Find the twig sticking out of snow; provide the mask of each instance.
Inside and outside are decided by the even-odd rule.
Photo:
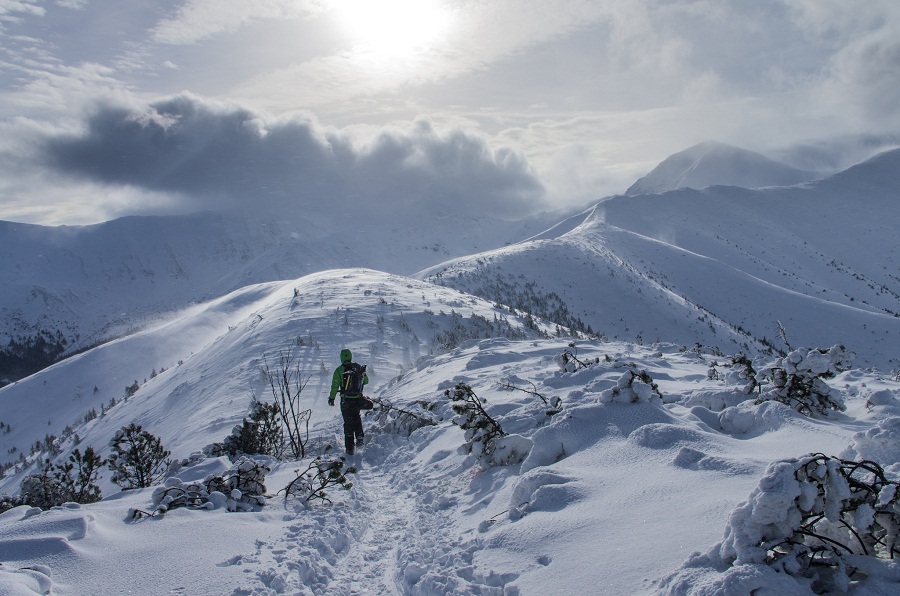
[[[426,411],[431,405],[425,402],[416,402],[421,408],[421,412],[417,412],[396,406],[384,399],[376,398],[369,398],[377,407],[373,412],[374,421],[380,424],[383,430],[409,436],[416,430],[428,426],[434,426],[438,423]]]
[[[286,502],[291,495],[302,499],[304,503],[309,503],[315,500],[328,504],[332,503],[328,492],[331,488],[340,487],[349,490],[353,485],[345,475],[357,472],[356,468],[351,466],[344,469],[346,461],[344,457],[329,459],[318,456],[303,471],[296,470],[297,476],[283,489]]]
[[[497,439],[506,435],[499,423],[486,412],[483,400],[477,396],[468,384],[460,382],[452,389],[445,390],[445,396],[453,402],[452,408],[457,415],[452,421],[465,431],[466,444],[464,446],[467,452],[472,453],[477,456],[489,460],[492,449],[492,443]]]
[[[545,412],[549,417],[562,411],[562,400],[558,397],[554,397],[550,400],[536,390],[537,388],[534,383],[529,381],[532,387],[531,390],[513,385],[511,381],[508,378],[505,382],[501,383],[501,388],[508,390],[517,390],[540,398],[546,406],[550,408]]]

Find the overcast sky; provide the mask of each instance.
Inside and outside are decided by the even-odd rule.
[[[342,193],[367,193],[380,200],[478,201],[501,216],[547,207],[581,205],[625,189],[667,156],[704,140],[717,140],[770,154],[808,159],[802,166],[836,167],[860,159],[900,133],[900,1],[889,0],[0,0],[0,219],[47,224],[84,224],[127,214],[190,210],[275,196],[303,201],[334,200]],[[817,151],[785,151],[802,145]]]

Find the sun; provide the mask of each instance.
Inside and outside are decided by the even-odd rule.
[[[444,37],[451,23],[451,11],[436,0],[337,0],[335,7],[342,26],[356,48],[386,57],[403,58],[432,47]]]

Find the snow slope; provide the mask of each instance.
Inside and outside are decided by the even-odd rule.
[[[626,191],[625,195],[658,194],[682,188],[702,189],[714,185],[727,185],[754,188],[770,186],[790,186],[818,178],[820,173],[797,169],[770,159],[760,154],[715,141],[706,141],[668,157],[649,173],[638,180]]]
[[[351,460],[358,468],[352,490],[333,493],[334,506],[306,505],[277,495],[302,464],[261,459],[273,468],[266,480],[270,503],[254,512],[174,509],[163,516],[131,521],[128,510],[152,508],[150,489],[119,493],[103,478],[104,501],[89,505],[69,505],[43,512],[20,506],[0,516],[0,585],[11,594],[201,594],[439,594],[654,593],[662,577],[678,570],[692,552],[705,550],[721,539],[732,509],[749,496],[770,461],[817,451],[835,455],[849,449],[870,455],[880,423],[900,417],[900,383],[875,373],[852,370],[829,382],[847,402],[847,411],[813,420],[775,402],[755,407],[730,373],[711,380],[706,373],[713,356],[675,346],[576,340],[573,352],[587,367],[572,372],[559,363],[569,338],[540,339],[518,316],[453,290],[365,269],[327,271],[292,281],[254,285],[185,311],[167,323],[86,352],[0,390],[0,411],[12,432],[0,434],[2,452],[72,422],[88,408],[122,395],[124,384],[158,369],[132,397],[111,407],[100,417],[72,427],[82,441],[103,453],[114,430],[134,420],[157,435],[178,459],[226,436],[247,411],[250,393],[266,398],[259,365],[290,347],[308,380],[303,403],[313,410],[310,445],[314,451],[340,438],[339,413],[324,402],[339,348],[349,346],[370,369],[370,394],[392,405],[431,413],[437,424],[408,432],[387,421],[366,417],[366,449]],[[486,465],[464,449],[465,439],[443,390],[467,382],[510,436],[502,441],[519,454],[504,465]],[[664,399],[618,404],[609,393],[633,369],[645,369],[657,383]],[[180,480],[201,479],[230,465],[221,458],[205,458],[177,470]],[[900,472],[900,453],[886,445],[877,452],[884,465]],[[562,411],[551,416],[539,395],[562,399]],[[16,491],[21,474],[3,477],[0,493]],[[856,583],[850,593],[865,594],[875,583]],[[64,455],[74,446],[70,438],[60,444]],[[877,392],[879,406],[866,405]],[[719,572],[706,570],[706,583]]]
[[[858,365],[891,369],[900,364],[900,256],[896,243],[900,204],[900,151],[890,151],[827,179],[794,187],[751,190],[734,187],[712,187],[701,191],[686,189],[655,195],[609,197],[585,214],[581,225],[515,245],[456,260],[424,271],[418,276],[494,300],[505,294],[522,298],[522,305],[540,310],[541,297],[553,292],[573,317],[603,336],[628,340],[697,342],[731,353],[739,349],[756,349],[761,340],[783,349],[776,323],[782,322],[792,346],[825,347],[841,343],[858,354]]]
[[[129,217],[91,226],[46,227],[0,221],[0,343],[5,347],[11,338],[34,337],[40,330],[62,338],[69,353],[147,326],[159,314],[222,295],[250,284],[288,279],[334,267],[365,266],[406,274],[443,260],[525,238],[549,225],[557,216],[543,214],[512,222],[462,213],[444,213],[413,208],[396,209],[375,214],[342,213],[338,206],[324,204],[322,212],[281,213],[277,218],[261,215],[250,217],[208,212],[182,216]]]

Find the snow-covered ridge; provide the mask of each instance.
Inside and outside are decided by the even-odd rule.
[[[344,213],[323,201],[322,213],[302,212],[296,216],[286,213],[277,219],[258,217],[251,218],[208,212],[182,216],[124,218],[92,226],[55,228],[0,221],[0,344],[5,348],[11,338],[30,338],[43,331],[54,339],[60,337],[68,354],[149,325],[157,315],[258,283],[295,278],[334,267],[365,266],[406,274],[443,260],[525,238],[545,228],[552,219],[546,214],[516,222],[502,222],[489,217],[474,219],[464,214],[449,215],[410,209],[380,213],[378,217],[361,218],[352,212]],[[10,373],[0,369],[0,380]]]
[[[776,322],[781,321],[793,346],[828,346],[841,343],[858,354],[858,365],[892,369],[900,365],[900,252],[896,247],[897,223],[900,219],[900,151],[889,151],[832,177],[799,186],[751,190],[734,187],[713,187],[702,190],[683,189],[659,195],[621,196],[606,198],[585,215],[581,225],[560,234],[461,259],[421,272],[421,277],[495,300],[502,294],[513,296],[556,294],[570,315],[610,339],[699,343],[729,352],[751,349],[762,340],[784,350]]]
[[[58,437],[77,432],[82,439],[100,446],[121,426],[136,419],[168,441],[178,436],[182,446],[174,455],[183,457],[227,435],[234,424],[246,414],[252,394],[263,398],[268,390],[259,373],[266,357],[274,362],[281,352],[294,351],[301,370],[311,375],[307,391],[312,405],[324,406],[339,350],[345,347],[365,354],[373,387],[381,387],[425,358],[473,338],[496,337],[528,338],[540,336],[538,323],[526,328],[524,318],[452,289],[369,270],[334,270],[314,274],[295,280],[253,285],[174,314],[146,330],[115,340],[63,361],[35,375],[0,389],[0,419],[12,429],[0,434],[0,462],[12,462],[49,434]],[[142,388],[123,408],[113,407],[108,414],[79,429],[87,414],[105,412],[107,404],[123,400],[125,389],[136,382]],[[5,478],[0,485],[0,493],[17,491],[18,478]],[[208,433],[225,433],[216,438]]]

